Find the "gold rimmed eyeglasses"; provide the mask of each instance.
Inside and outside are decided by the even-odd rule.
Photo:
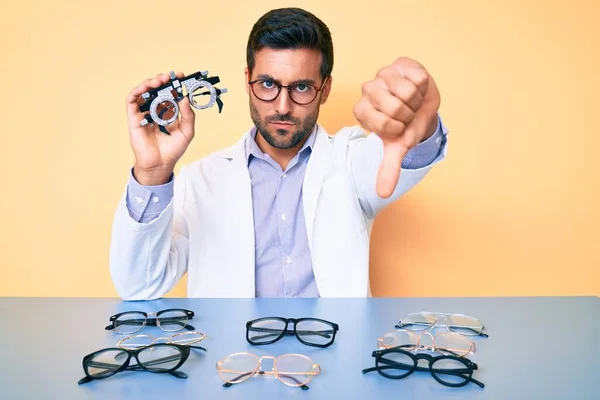
[[[320,366],[312,361],[309,357],[301,354],[285,354],[278,357],[268,356],[259,357],[251,353],[242,352],[232,354],[217,362],[216,367],[221,378],[225,383],[223,386],[227,387],[244,381],[254,376],[273,376],[288,386],[300,387],[304,390],[308,389],[307,385],[313,377],[321,372]],[[262,368],[262,362],[267,359],[272,360],[273,364],[271,370],[266,370]]]
[[[444,332],[434,336],[429,332],[416,333],[402,329],[398,329],[386,333],[377,340],[379,349],[388,349],[398,347],[408,351],[416,351],[423,350],[434,351],[446,355],[462,357],[475,352],[475,344],[464,336],[451,332]]]

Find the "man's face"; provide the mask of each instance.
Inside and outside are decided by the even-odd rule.
[[[329,78],[312,103],[305,105],[300,105],[293,102],[287,89],[283,87],[275,100],[268,102],[258,99],[252,92],[250,85],[246,85],[249,96],[249,101],[251,117],[259,132],[270,146],[280,149],[288,149],[298,145],[310,134],[316,123],[318,117],[320,105],[327,100],[331,84]],[[320,75],[320,68],[322,60],[322,55],[318,50],[310,49],[296,49],[284,50],[264,48],[255,53],[255,66],[250,77],[247,67],[245,73],[247,82],[258,79],[270,81],[265,84],[269,86],[275,83],[283,85],[291,85],[299,82],[321,87],[323,80]]]

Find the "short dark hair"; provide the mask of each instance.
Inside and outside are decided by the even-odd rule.
[[[311,13],[299,8],[282,8],[272,10],[263,15],[254,25],[250,33],[247,45],[247,65],[250,73],[255,65],[255,53],[263,48],[284,49],[298,49],[303,48],[320,50],[322,57],[320,72],[322,78],[330,77],[333,67],[333,44],[329,29],[321,20]]]

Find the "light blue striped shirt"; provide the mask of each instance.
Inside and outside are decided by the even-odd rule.
[[[300,151],[290,162],[285,171],[273,160],[261,151],[255,141],[256,129],[251,130],[246,140],[246,154],[251,181],[254,223],[255,245],[255,293],[257,297],[319,297],[312,267],[312,260],[308,244],[302,199],[302,187],[307,164],[316,138],[317,125]],[[173,176],[167,184],[156,186],[142,186],[133,177],[131,169],[126,201],[130,216],[138,222],[147,223],[158,217],[173,198]],[[435,160],[446,141],[447,131],[440,119],[435,133],[428,139],[410,150],[403,160],[402,169],[418,169],[426,166]]]

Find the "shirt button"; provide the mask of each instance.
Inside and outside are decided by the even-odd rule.
[[[286,260],[287,265],[288,264],[291,264],[292,263],[292,259],[288,256]]]
[[[136,195],[135,200],[138,204],[142,204],[144,201],[145,200],[141,197],[137,196]]]
[[[286,220],[286,216],[284,212],[282,215],[281,213],[281,219],[285,221]]]
[[[441,137],[438,137],[435,141],[436,144],[440,144],[440,143],[442,139]]]
[[[286,178],[287,176],[287,175],[285,172],[282,176],[282,178]]]
[[[159,202],[159,198],[157,197],[153,197],[152,201],[155,203]]]

